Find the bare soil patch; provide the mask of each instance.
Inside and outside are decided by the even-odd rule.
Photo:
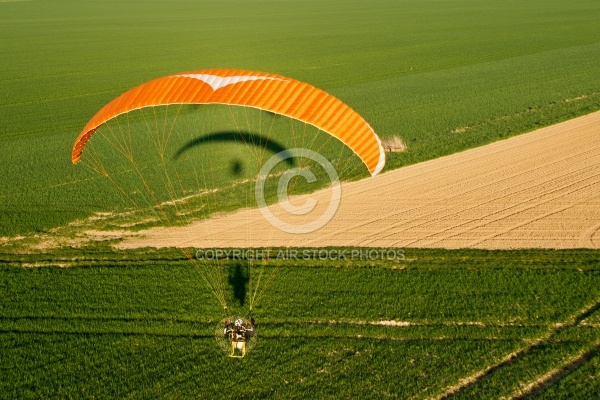
[[[297,234],[282,232],[270,224],[257,209],[242,209],[230,214],[218,216],[183,227],[151,229],[126,238],[119,246],[123,248],[176,246],[181,247],[259,247],[290,246],[296,247],[349,246],[509,249],[522,248],[600,248],[600,113],[596,112],[582,117],[468,151],[388,172],[374,178],[343,184],[341,204],[332,220],[322,228],[309,234]],[[331,198],[328,189],[291,199],[292,204],[302,205],[310,196],[318,201],[314,211],[317,215],[325,210]],[[288,223],[297,224],[313,220],[314,213],[290,216],[277,204],[270,209]]]

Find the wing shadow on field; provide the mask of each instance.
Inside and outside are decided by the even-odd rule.
[[[249,280],[249,273],[248,269],[243,267],[239,262],[234,267],[229,269],[229,273],[228,282],[232,287],[232,291],[234,299],[238,301],[241,307],[243,307],[245,303],[248,290]]]
[[[267,137],[249,132],[243,132],[223,131],[213,133],[205,136],[201,136],[193,139],[184,144],[175,154],[172,159],[178,160],[183,154],[199,146],[214,143],[224,143],[231,142],[241,144],[245,144],[249,147],[252,146],[257,148],[249,151],[256,151],[257,157],[264,157],[265,163],[269,158],[260,152],[267,150],[274,154],[283,153],[279,156],[292,168],[296,163],[293,157],[285,151],[288,150],[281,144]],[[242,163],[236,160],[231,167],[231,172],[235,175],[240,175],[242,172]]]

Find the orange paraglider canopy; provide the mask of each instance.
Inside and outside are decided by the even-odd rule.
[[[209,69],[171,75],[153,80],[130,90],[108,103],[90,120],[76,139],[72,152],[72,163],[79,162],[86,143],[97,129],[110,119],[133,110],[151,106],[159,106],[175,104],[224,104],[251,107],[290,117],[312,125],[339,139],[358,155],[374,177],[384,168],[385,156],[380,140],[368,123],[357,113],[337,98],[309,84],[279,75],[243,70]]]

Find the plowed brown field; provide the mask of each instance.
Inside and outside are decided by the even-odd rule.
[[[285,233],[272,226],[257,209],[246,209],[195,223],[187,227],[151,229],[122,242],[121,247],[128,248],[149,246],[210,247],[259,247],[282,246],[305,247],[340,246],[469,248],[503,249],[522,248],[600,248],[600,111],[592,114],[489,145],[385,173],[375,178],[343,184],[342,199],[338,211],[329,223],[315,232],[304,234]],[[309,197],[319,200],[314,212],[303,216],[285,216],[280,206],[272,206],[273,213],[289,223],[296,224],[314,219],[328,205],[331,192],[324,190],[312,194],[291,199],[292,204],[300,205]]]

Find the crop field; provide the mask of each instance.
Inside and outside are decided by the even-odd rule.
[[[600,109],[600,52],[599,7],[595,0],[559,1],[530,0],[514,3],[507,0],[490,2],[476,0],[436,1],[361,1],[313,1],[199,2],[179,1],[125,2],[34,1],[0,2],[0,136],[3,166],[0,176],[0,237],[46,230],[121,205],[97,174],[70,164],[69,152],[76,135],[99,108],[123,92],[150,79],[188,70],[211,68],[245,68],[282,74],[313,84],[340,98],[361,114],[382,137],[401,136],[409,150],[388,155],[388,169],[449,154]]]
[[[386,397],[417,398],[495,398],[537,394],[554,398],[590,398],[600,390],[599,369],[600,254],[597,250],[459,251],[407,249],[403,257],[391,262],[269,260],[267,267],[279,269],[266,298],[255,310],[259,333],[256,347],[242,360],[227,359],[215,343],[214,330],[221,317],[216,304],[187,260],[176,250],[142,250],[117,253],[99,249],[65,250],[51,254],[22,256],[2,255],[0,287],[4,295],[0,312],[1,398],[57,397],[167,397],[381,398]],[[235,286],[245,287],[247,281],[232,281],[229,305],[240,310],[244,298],[235,298]],[[231,275],[237,261],[225,267]]]
[[[0,371],[0,399],[69,398],[418,398],[594,398],[600,396],[600,146],[600,5],[597,0],[427,0],[151,1],[0,0]],[[93,115],[108,102],[137,85],[171,74],[214,68],[265,71],[318,86],[356,110],[383,140],[400,144],[402,151],[386,153],[385,173],[373,179],[354,152],[312,125],[266,111],[225,105],[176,105],[138,109],[114,119],[94,132],[77,166],[70,161],[74,140]],[[286,178],[293,202],[272,205],[294,207],[311,196],[318,199],[316,211],[328,206],[325,185],[287,176],[286,170],[315,171],[317,181],[328,176],[311,162],[285,152],[291,148],[309,149],[327,158],[342,182],[344,199],[331,222],[316,233],[296,235],[275,230],[256,209],[256,173],[276,154],[282,162],[269,171],[264,200],[273,204]],[[255,345],[242,360],[223,353],[224,305],[228,316],[246,316],[251,307],[259,329]],[[288,256],[253,259],[243,252],[249,248]],[[244,257],[201,258],[218,249]],[[339,257],[357,252],[381,257]]]

